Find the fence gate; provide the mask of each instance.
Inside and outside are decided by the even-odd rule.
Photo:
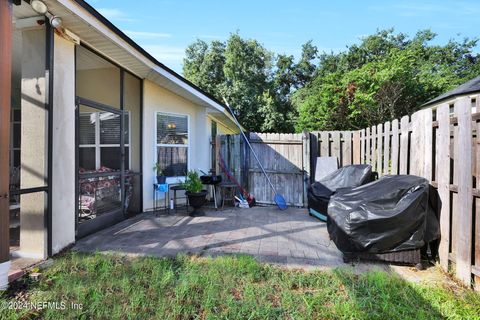
[[[297,134],[291,134],[247,133],[247,137],[277,192],[283,195],[288,205],[302,207],[307,205],[306,190],[310,180],[310,137],[309,133]],[[244,186],[248,186],[248,191],[255,196],[256,201],[260,204],[275,204],[273,200],[274,194],[257,161],[240,135],[222,135],[216,139],[220,147],[217,156],[221,156],[237,180]]]

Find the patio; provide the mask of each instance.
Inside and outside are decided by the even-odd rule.
[[[342,254],[330,240],[325,223],[320,222],[306,213],[306,209],[289,207],[286,211],[280,211],[275,207],[255,207],[250,209],[231,208],[220,211],[206,210],[206,216],[193,218],[183,214],[162,215],[156,216],[152,213],[145,213],[80,240],[76,244],[73,249],[84,252],[111,252],[133,256],[151,255],[160,257],[173,256],[181,253],[208,256],[215,256],[225,254],[245,254],[254,256],[258,261],[270,263],[289,268],[316,269],[331,269],[337,267],[348,267],[353,265],[343,263]],[[397,272],[404,278],[414,282],[427,281],[444,281],[445,279],[436,267],[423,271],[418,271],[413,267],[391,266],[386,264],[361,262],[354,265],[353,271],[358,273],[370,270],[374,268]]]
[[[117,252],[132,255],[174,256],[181,253],[204,255],[233,254],[242,253],[252,255],[261,261],[291,266],[306,267],[310,266],[333,267],[343,263],[341,254],[329,240],[326,225],[307,215],[305,209],[291,208],[283,212],[273,207],[255,207],[250,209],[229,208],[221,211],[206,210],[206,216],[193,218],[184,214],[162,215],[156,216],[152,213],[145,213],[92,235],[77,242],[75,249],[85,251]]]

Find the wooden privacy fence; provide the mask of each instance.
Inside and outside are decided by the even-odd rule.
[[[247,133],[247,137],[274,186],[284,197],[288,205],[295,206],[304,206],[306,202],[306,188],[310,171],[309,134],[273,134]],[[244,141],[242,135],[226,135],[217,137],[218,151],[217,155],[222,157],[230,170],[234,173],[235,178],[255,196],[257,202],[261,204],[274,204],[273,200],[274,194],[260,167]]]
[[[410,174],[424,177],[438,189],[441,201],[441,229],[442,237],[439,254],[442,267],[446,270],[452,269],[460,280],[469,285],[474,281],[476,287],[480,290],[480,212],[480,178],[480,134],[480,105],[479,96],[457,99],[454,104],[444,104],[418,111],[412,115],[357,131],[312,132],[312,163],[317,156],[337,156],[341,165],[364,163],[371,164],[373,168],[380,176],[388,174]]]
[[[480,96],[459,98],[452,104],[441,104],[392,121],[356,131],[326,131],[298,134],[250,134],[250,140],[266,169],[279,193],[283,194],[290,205],[307,206],[306,189],[314,175],[315,161],[318,156],[338,156],[340,166],[363,163],[371,164],[374,170],[381,176],[389,174],[410,174],[425,177],[438,190],[441,201],[441,215],[440,220],[442,237],[439,252],[441,266],[446,270],[453,270],[458,278],[468,285],[474,284],[480,290],[480,212],[480,176]],[[226,141],[222,146],[223,154],[229,149],[244,150],[230,153],[236,155],[241,154],[238,160],[233,160],[232,166],[238,169],[238,175],[260,203],[271,204],[273,196],[268,185],[252,155],[248,151],[238,135],[233,137],[233,146],[227,147]],[[220,137],[223,142],[227,137]]]

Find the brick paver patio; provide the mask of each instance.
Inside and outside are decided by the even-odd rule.
[[[309,216],[305,208],[290,208],[283,212],[274,207],[255,207],[250,209],[231,208],[224,210],[206,210],[206,216],[193,218],[183,214],[157,216],[151,213],[144,213],[80,240],[76,244],[73,249],[86,252],[112,252],[132,256],[174,256],[181,253],[211,256],[242,253],[252,255],[262,262],[272,263],[290,268],[317,269],[329,269],[337,267],[348,267],[353,265],[343,263],[342,254],[330,240],[325,223]],[[395,266],[379,263],[356,263],[351,270],[358,273],[373,269],[381,269],[395,272],[407,280],[417,282],[442,282],[446,279],[437,267],[422,271],[406,266]]]
[[[80,251],[116,252],[131,255],[173,256],[179,253],[210,255],[241,253],[253,255],[260,261],[300,267],[333,267],[343,263],[341,254],[329,239],[325,224],[307,214],[306,209],[296,208],[281,211],[274,207],[255,207],[250,209],[233,208],[219,211],[210,210],[206,211],[206,216],[193,218],[182,214],[156,216],[151,213],[145,213],[78,241],[75,248]]]

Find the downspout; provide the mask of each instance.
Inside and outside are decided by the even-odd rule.
[[[10,267],[9,225],[9,181],[10,177],[9,166],[10,121],[11,97],[12,39],[12,0],[2,0],[0,3],[0,40],[2,44],[0,47],[0,290],[5,290],[8,286],[8,274]]]

